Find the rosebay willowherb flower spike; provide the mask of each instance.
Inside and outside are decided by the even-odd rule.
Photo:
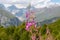
[[[31,26],[34,25],[34,27],[36,27],[36,23],[34,19],[35,17],[34,12],[30,10],[26,12],[26,30],[28,31]]]

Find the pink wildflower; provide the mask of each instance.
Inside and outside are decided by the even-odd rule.
[[[36,36],[33,34],[32,36],[32,40],[36,40]]]

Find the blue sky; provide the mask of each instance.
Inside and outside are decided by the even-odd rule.
[[[51,0],[51,1],[56,3],[60,3],[60,0]]]

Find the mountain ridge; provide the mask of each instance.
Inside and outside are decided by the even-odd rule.
[[[51,5],[49,7],[44,7],[44,8],[36,8],[33,6],[31,7],[33,12],[34,11],[35,12],[35,16],[37,17],[35,18],[36,22],[41,22],[45,20],[49,20],[49,19],[55,18],[55,17],[60,17],[60,5],[52,5],[52,6]],[[27,6],[27,8],[21,8],[21,9],[19,9],[14,5],[8,7],[8,10],[10,10],[9,12],[11,12],[11,13],[14,12],[14,15],[17,16],[17,18],[19,18],[22,17],[25,20],[26,18],[25,18],[25,13],[26,13],[28,6]],[[10,8],[14,8],[10,10]],[[11,10],[12,10],[12,11]],[[57,19],[58,19],[58,18]],[[20,20],[21,20],[21,19]]]
[[[15,25],[13,26],[18,26],[21,22],[17,17],[10,12],[0,7],[0,25],[4,26]]]

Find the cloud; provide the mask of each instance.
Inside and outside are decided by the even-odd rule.
[[[26,8],[27,5],[17,4],[13,4],[18,8]]]
[[[10,4],[14,4],[21,3],[21,4],[28,3],[35,4],[39,2],[48,1],[50,0],[0,0],[0,3]]]
[[[27,4],[28,6],[30,2],[31,4],[31,5],[35,6],[37,8],[41,7],[41,8],[54,3],[60,4],[59,1],[60,0],[57,0],[57,2],[50,0],[0,0],[0,3],[6,4],[4,5],[7,7],[14,4],[17,8],[26,8],[27,6]]]
[[[42,2],[38,2],[35,6],[35,8],[42,8],[47,6],[47,4],[52,0],[43,0]]]
[[[43,2],[44,4],[48,2],[49,1],[51,0],[26,0],[28,1],[24,0],[0,0],[0,3],[4,4],[6,8],[7,7],[8,7],[14,4],[17,8],[26,8],[28,4],[29,6],[29,3],[32,3],[30,4],[36,7],[40,7],[41,5],[41,7],[46,6],[42,4],[42,5],[39,3]],[[35,5],[36,5],[37,6],[35,6]]]
[[[10,4],[17,3],[22,0],[0,0],[0,3],[6,4]]]
[[[53,5],[60,5],[60,3],[58,2],[53,2],[50,0],[45,0],[47,1],[39,2],[36,6],[35,4],[35,8],[38,8],[49,7]],[[57,1],[58,1],[59,0],[57,0]]]
[[[43,5],[39,4],[34,7],[36,8],[42,8],[46,6],[47,5]]]
[[[4,4],[4,5],[6,8],[12,5],[10,4]]]

